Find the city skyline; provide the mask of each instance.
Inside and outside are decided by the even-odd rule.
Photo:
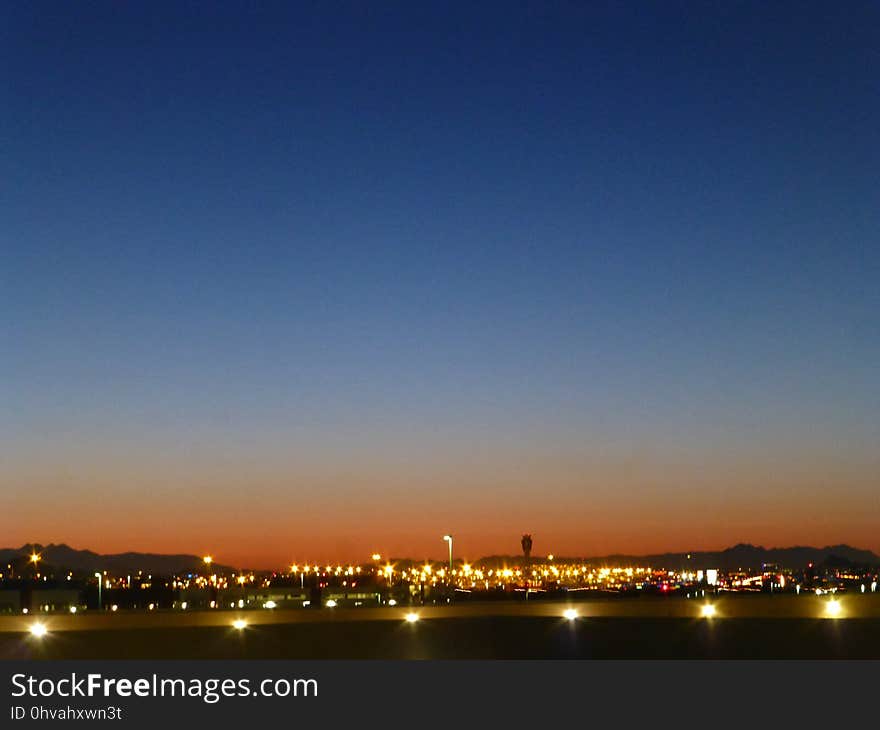
[[[576,555],[704,550],[733,545],[856,545],[880,553],[880,273],[876,67],[877,5],[859,1],[838,14],[815,2],[633,5],[571,4],[325,8],[290,4],[216,5],[208,21],[194,7],[162,2],[141,6],[96,2],[83,7],[10,6],[0,30],[2,128],[0,267],[0,543],[63,542],[101,551],[204,552],[241,565],[285,565],[298,545],[326,561],[373,553],[444,557],[446,532],[471,556],[517,551],[519,533],[533,533],[536,552]]]
[[[83,546],[72,546],[65,543],[48,543],[32,542],[19,547],[0,546],[0,564],[6,563],[11,572],[24,570],[24,577],[34,577],[51,570],[71,570],[91,576],[99,569],[108,574],[124,574],[134,572],[163,574],[214,571],[224,572],[246,570],[280,573],[317,572],[354,566],[365,566],[382,572],[408,564],[418,566],[426,562],[442,568],[450,564],[450,554],[443,557],[389,554],[351,555],[328,561],[325,556],[298,556],[275,565],[230,564],[220,552],[206,555],[190,551],[174,554],[151,553],[127,550],[110,554],[103,554]],[[740,543],[713,550],[667,551],[640,555],[617,552],[601,555],[579,555],[548,552],[527,555],[500,550],[476,556],[467,550],[451,555],[456,566],[512,561],[510,566],[535,564],[547,567],[574,561],[599,566],[622,568],[636,566],[682,570],[710,566],[727,570],[745,570],[776,564],[788,569],[814,565],[875,567],[880,565],[880,557],[872,551],[844,543],[832,545],[757,545]],[[0,572],[0,578],[13,575]]]

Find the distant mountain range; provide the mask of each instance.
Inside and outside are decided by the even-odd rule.
[[[718,568],[724,570],[741,569],[758,569],[767,564],[777,564],[786,568],[801,569],[812,563],[817,566],[880,566],[880,557],[871,551],[858,549],[844,544],[819,548],[802,546],[781,548],[767,548],[745,544],[739,544],[721,551],[658,554],[640,556],[619,554],[600,557],[580,558],[555,557],[556,562],[581,562],[611,567],[641,565],[667,569],[695,569]],[[20,561],[34,552],[40,553],[42,564],[59,569],[69,569],[80,573],[107,570],[119,574],[141,571],[154,574],[165,574],[203,571],[203,560],[200,556],[182,554],[170,555],[130,552],[118,554],[103,555],[87,550],[77,550],[64,544],[48,545],[29,544],[18,548],[0,549],[0,564]],[[505,564],[512,565],[523,563],[523,556],[488,556],[477,562],[489,566]],[[229,566],[215,565],[215,569],[222,571],[233,570]],[[532,556],[532,562],[545,562],[544,556]]]
[[[79,572],[94,572],[106,570],[116,573],[135,573],[139,571],[149,574],[166,574],[204,571],[203,557],[183,554],[170,555],[130,552],[118,554],[102,555],[89,550],[77,550],[65,544],[51,544],[47,545],[29,544],[18,548],[10,548],[0,549],[0,566],[22,557],[26,557],[35,552],[41,555],[41,564],[60,569],[67,569]],[[219,571],[229,570],[228,566],[215,565],[215,569]]]
[[[818,548],[805,546],[768,548],[746,544],[738,544],[720,551],[696,551],[689,553],[668,553],[639,556],[618,554],[591,558],[567,558],[556,556],[556,562],[580,561],[591,564],[612,567],[639,565],[678,570],[686,567],[694,569],[718,568],[724,570],[747,569],[759,569],[766,564],[777,564],[782,567],[796,569],[806,568],[809,564],[842,567],[851,565],[864,566],[880,566],[880,557],[871,551],[858,549],[844,544]],[[522,556],[493,556],[480,561],[488,564],[514,561],[518,563],[523,560]],[[533,562],[545,559],[533,556]]]

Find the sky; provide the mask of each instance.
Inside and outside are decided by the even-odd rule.
[[[318,3],[57,2],[6,4],[0,20],[0,546],[60,542],[91,550],[211,553],[222,563],[258,567],[383,555],[443,558],[449,531],[460,557],[518,553],[521,533],[532,532],[535,554],[593,555],[724,548],[738,542],[773,545],[848,543],[880,552],[880,86],[880,7],[876,3],[726,2]]]

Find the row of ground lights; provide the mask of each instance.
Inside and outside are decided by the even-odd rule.
[[[825,605],[825,616],[829,618],[836,618],[840,617],[842,610],[839,600],[828,600]],[[36,638],[42,638],[48,634],[48,628],[41,622],[34,622],[29,629],[29,633]],[[717,610],[714,604],[706,603],[701,608],[701,617],[709,619],[717,616]],[[563,611],[562,617],[569,621],[574,621],[580,617],[576,609],[570,608]],[[237,619],[232,622],[232,627],[240,631],[248,627],[248,622],[243,619]],[[421,619],[417,613],[411,612],[405,615],[404,620],[408,623],[416,623]]]

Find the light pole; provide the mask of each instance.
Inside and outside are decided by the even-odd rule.
[[[97,572],[93,575],[98,579],[98,611],[102,610],[102,589],[103,577],[101,572]]]
[[[444,541],[448,542],[449,556],[449,570],[450,582],[452,581],[453,565],[453,536],[450,534],[442,536]]]
[[[205,576],[206,581],[205,585],[208,595],[208,607],[213,608],[216,604],[216,597],[215,593],[211,588],[213,575],[211,573],[211,568],[213,561],[213,557],[209,555],[203,556],[203,563],[205,566],[206,575]]]

